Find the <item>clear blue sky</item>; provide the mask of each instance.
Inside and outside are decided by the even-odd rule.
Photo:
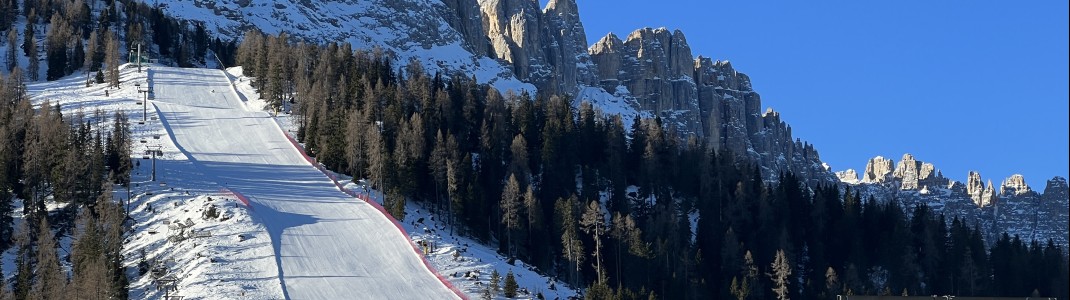
[[[823,159],[836,170],[851,168],[861,171],[870,157],[881,155],[899,161],[903,153],[912,153],[920,160],[934,163],[948,178],[964,181],[969,170],[976,170],[996,184],[1012,174],[1021,173],[1035,190],[1042,191],[1047,178],[1068,175],[1068,100],[1068,1],[821,1],[743,1],[677,0],[645,1],[580,1],[580,15],[591,44],[610,31],[622,37],[640,27],[664,27],[683,30],[694,54],[732,61],[737,70],[748,74],[763,99],[763,107],[774,107],[793,128],[794,135],[816,145]]]

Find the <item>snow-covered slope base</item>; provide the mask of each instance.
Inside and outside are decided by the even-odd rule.
[[[31,84],[29,88],[38,104],[45,99],[62,104],[66,112],[96,109],[123,110],[130,114],[138,159],[148,146],[159,146],[163,154],[157,163],[158,182],[147,182],[151,160],[140,159],[134,179],[131,208],[135,223],[125,252],[132,279],[132,298],[159,298],[168,293],[182,295],[189,299],[257,298],[262,299],[350,299],[354,297],[372,299],[441,299],[460,298],[432,272],[395,224],[372,205],[339,192],[334,183],[306,161],[265,111],[247,110],[224,73],[217,70],[152,67],[147,73],[134,74],[131,68],[123,68],[123,89],[107,91],[97,86],[85,88],[76,76],[56,82]],[[150,101],[144,125],[134,83],[154,86],[155,101]],[[151,270],[143,276],[134,275],[143,257],[150,269],[162,270],[156,277]],[[159,278],[176,280],[177,291],[161,291]],[[213,205],[219,216],[204,217],[204,212]],[[125,191],[115,192],[126,200]]]
[[[163,124],[179,148],[204,174],[204,178],[248,198],[255,216],[262,221],[270,236],[284,295],[288,298],[309,299],[341,299],[357,295],[380,299],[400,297],[427,299],[440,299],[457,297],[423,263],[418,255],[410,251],[412,245],[393,225],[392,221],[370,205],[339,192],[331,181],[308,163],[290,143],[267,113],[262,111],[246,111],[226,76],[219,70],[155,68],[148,75],[155,89],[157,107]]]

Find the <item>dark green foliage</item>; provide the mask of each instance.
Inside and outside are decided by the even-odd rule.
[[[511,269],[507,274],[504,280],[503,289],[503,295],[508,298],[513,298],[517,296],[519,286]]]
[[[1066,254],[1055,246],[1026,245],[1007,236],[988,252],[978,230],[958,220],[947,221],[924,206],[905,210],[897,203],[863,199],[859,193],[836,186],[806,186],[793,173],[778,174],[775,185],[764,181],[758,167],[736,159],[736,155],[666,129],[659,118],[646,119],[630,116],[604,116],[587,103],[574,106],[570,98],[497,91],[462,75],[428,77],[417,63],[395,70],[388,56],[378,50],[353,50],[346,43],[319,47],[283,42],[278,38],[252,31],[237,49],[236,62],[258,78],[257,87],[275,94],[281,85],[285,99],[293,95],[301,142],[328,168],[370,180],[376,188],[391,192],[386,205],[396,215],[403,212],[393,198],[417,202],[439,214],[453,231],[497,246],[504,253],[577,286],[589,286],[587,297],[630,299],[726,299],[745,292],[749,299],[774,299],[774,277],[767,275],[779,249],[792,270],[781,296],[794,299],[819,299],[838,294],[908,293],[912,295],[955,294],[1023,296],[1032,292],[1065,297]],[[273,72],[270,53],[298,53],[294,72]],[[593,230],[598,214],[592,213],[585,233],[579,226],[583,213],[604,211],[605,229]],[[1037,275],[1026,274],[1026,270],[1045,270]]]

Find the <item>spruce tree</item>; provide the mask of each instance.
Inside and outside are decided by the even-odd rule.
[[[519,229],[520,221],[519,213],[521,192],[519,184],[514,174],[511,173],[502,191],[500,204],[501,212],[501,223],[506,226],[507,247],[508,254],[510,258],[514,257],[515,252],[512,240],[512,232]]]
[[[496,295],[500,294],[501,290],[501,277],[499,272],[495,268],[491,274],[489,285],[489,290],[491,291],[492,295]]]
[[[109,31],[105,39],[106,41],[105,52],[105,63],[107,70],[106,75],[106,79],[110,87],[119,88],[119,62],[120,64],[119,42],[116,36]]]
[[[36,277],[30,293],[42,299],[62,299],[66,288],[67,282],[66,275],[60,266],[56,251],[56,242],[46,218],[42,218],[40,224],[37,235],[38,239],[36,272]]]
[[[6,49],[5,57],[7,69],[8,72],[12,72],[18,65],[17,50],[15,46],[17,42],[18,34],[17,30],[13,28],[9,28],[7,31],[7,43],[8,47]]]
[[[518,288],[519,288],[512,269],[507,274],[504,281],[503,291],[503,295],[508,298],[513,298],[517,296]]]
[[[770,265],[772,272],[768,274],[774,286],[772,289],[778,300],[788,300],[790,291],[789,289],[790,277],[792,273],[792,268],[783,250],[777,250],[774,260]]]

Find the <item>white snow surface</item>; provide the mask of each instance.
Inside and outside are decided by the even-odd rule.
[[[439,279],[395,222],[370,204],[340,192],[333,181],[306,160],[268,113],[243,102],[227,76],[221,70],[151,67],[146,73],[135,73],[130,66],[122,67],[123,88],[106,90],[102,85],[84,87],[84,78],[76,75],[58,81],[31,83],[27,88],[37,105],[47,99],[61,104],[67,116],[73,111],[90,112],[98,107],[109,112],[123,110],[129,115],[134,138],[134,151],[139,162],[133,174],[131,213],[135,223],[124,252],[131,281],[131,298],[162,299],[148,275],[138,277],[135,266],[142,258],[169,267],[169,275],[178,278],[178,293],[188,299],[449,299],[462,298]],[[158,183],[147,181],[151,160],[139,159],[147,146],[159,146],[163,153],[157,164]],[[142,106],[133,83],[153,86],[155,96],[142,123]],[[191,225],[182,229],[188,235],[199,231],[207,236],[177,241],[166,241],[180,230],[173,225],[189,219]],[[223,217],[209,220],[199,217],[209,205],[215,205]],[[120,201],[128,198],[125,190],[115,192]],[[243,195],[250,205],[239,205],[238,195]]]
[[[142,0],[150,5],[159,4],[165,12],[178,18],[204,23],[207,31],[217,36],[241,39],[245,30],[255,27],[268,34],[286,33],[291,36],[317,43],[346,41],[357,49],[369,49],[377,47],[393,54],[399,67],[417,60],[429,73],[442,72],[448,74],[458,71],[467,76],[474,74],[479,83],[489,84],[504,93],[509,90],[519,93],[525,91],[535,95],[536,88],[515,78],[506,66],[491,58],[474,54],[463,46],[462,35],[446,21],[450,14],[449,8],[442,1],[419,0],[322,0],[318,1],[278,0],[222,1],[176,0],[153,2]]]
[[[204,175],[203,179],[250,198],[252,214],[265,226],[271,242],[284,297],[295,299],[343,299],[355,296],[371,299],[403,298],[422,299],[458,298],[423,263],[421,257],[413,251],[410,242],[394,225],[392,221],[371,205],[339,192],[331,180],[307,162],[299,151],[293,147],[267,112],[247,110],[223,72],[219,70],[160,68],[149,70],[149,80],[153,82],[156,98],[153,102],[164,126],[177,146]]]
[[[74,75],[57,81],[28,83],[28,91],[37,106],[47,100],[60,105],[68,118],[80,111],[92,118],[94,108],[106,111],[99,130],[110,131],[112,112],[123,111],[130,117],[135,164],[130,190],[116,186],[113,198],[129,202],[132,224],[123,253],[130,282],[131,299],[162,299],[169,293],[158,289],[150,274],[138,275],[138,262],[166,268],[167,276],[179,279],[170,295],[180,295],[187,299],[436,299],[457,298],[429,271],[404,235],[373,206],[339,191],[335,183],[350,191],[362,191],[362,187],[330,171],[326,177],[292,146],[280,128],[292,129],[292,117],[284,112],[273,118],[263,111],[264,105],[239,66],[224,73],[218,70],[151,67],[149,72],[137,73],[132,65],[121,66],[122,88],[108,90],[102,83],[84,87],[84,76]],[[410,202],[400,227],[410,233],[412,242],[429,241],[436,247],[426,254],[426,261],[466,297],[477,297],[488,285],[491,271],[514,272],[522,292],[516,299],[534,299],[538,293],[549,299],[564,299],[576,296],[578,292],[518,260],[511,264],[492,247],[451,232],[420,204]],[[145,116],[135,84],[146,86],[153,83],[155,100],[149,101]],[[149,147],[161,149],[157,164],[157,182],[150,182],[151,161],[145,153]],[[13,275],[13,248],[3,254],[5,275]],[[204,219],[203,212],[214,205],[221,217]],[[245,196],[252,206],[246,206],[233,191]],[[60,244],[69,251],[70,237],[64,237]]]

